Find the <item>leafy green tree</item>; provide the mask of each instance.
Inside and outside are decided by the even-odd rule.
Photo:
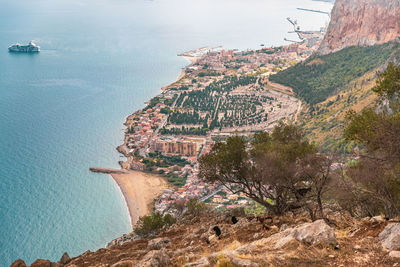
[[[305,140],[299,128],[293,125],[279,124],[271,133],[263,132],[256,134],[251,142],[242,137],[237,136],[228,138],[226,143],[219,142],[215,144],[209,154],[204,155],[200,160],[200,171],[199,176],[210,182],[216,182],[220,183],[229,190],[234,193],[242,192],[247,196],[276,214],[281,214],[289,209],[303,207],[307,204],[307,193],[311,190],[310,184],[319,172],[318,170],[310,171],[310,157],[316,157],[317,153],[316,147]]]
[[[382,73],[378,73],[377,84],[372,90],[380,96],[381,102],[387,100],[388,100],[391,108],[395,111],[399,111],[400,109],[399,103],[400,83],[400,67],[394,65],[393,62],[390,62],[386,70]]]
[[[349,189],[350,193],[357,201],[358,206],[362,211],[368,215],[375,215],[381,212],[388,217],[400,216],[400,108],[400,102],[398,97],[400,90],[400,67],[393,64],[389,64],[388,68],[383,72],[378,75],[377,84],[373,91],[377,93],[380,97],[380,101],[376,108],[367,108],[363,110],[358,114],[352,111],[347,114],[347,123],[344,135],[346,140],[354,142],[363,147],[363,150],[358,161],[349,168],[346,174],[349,178],[350,185],[346,185]]]
[[[169,227],[170,226],[176,222],[175,218],[169,214],[163,215],[159,213],[152,213],[151,215],[147,216],[140,217],[134,229],[135,233],[141,236],[147,236],[151,234],[155,234],[157,233],[165,227]]]

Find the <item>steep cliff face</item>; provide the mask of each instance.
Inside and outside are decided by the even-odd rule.
[[[395,39],[400,36],[400,0],[337,0],[332,10],[331,19],[326,35],[318,51],[319,54],[326,54],[337,51],[349,46],[365,46],[384,43]]]

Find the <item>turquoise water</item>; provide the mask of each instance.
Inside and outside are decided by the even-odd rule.
[[[130,231],[128,211],[117,186],[109,176],[91,174],[87,169],[92,166],[117,167],[120,156],[115,149],[123,140],[123,123],[126,116],[144,106],[144,102],[159,92],[160,87],[174,81],[187,62],[175,54],[206,45],[223,45],[228,48],[256,48],[262,43],[269,45],[281,45],[291,27],[285,20],[287,16],[297,17],[306,29],[319,29],[327,19],[324,15],[301,13],[296,7],[311,7],[330,10],[330,4],[301,0],[165,0],[156,1],[114,0],[26,0],[12,1],[0,0],[0,260],[0,266],[8,266],[14,259],[23,258],[28,264],[37,258],[58,260],[64,251],[74,256],[86,251],[101,248],[112,239]],[[27,42],[34,39],[42,48],[41,54],[9,54],[6,47],[16,42]]]

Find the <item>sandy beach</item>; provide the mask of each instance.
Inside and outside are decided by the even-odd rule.
[[[138,220],[140,216],[148,215],[151,211],[151,205],[154,199],[158,197],[162,193],[163,189],[167,188],[168,184],[166,180],[158,175],[145,173],[137,171],[125,171],[121,173],[112,173],[110,174],[116,182],[120,188],[126,201],[129,210],[131,221],[132,228]]]
[[[183,68],[180,74],[176,80],[177,81],[175,81],[172,83],[166,86],[161,87],[161,90],[164,91],[170,88],[175,86],[175,84],[185,77],[186,73],[186,72],[185,68]]]
[[[189,61],[193,64],[194,64],[198,61],[200,57],[190,56],[186,55],[182,57],[186,58],[185,59]]]

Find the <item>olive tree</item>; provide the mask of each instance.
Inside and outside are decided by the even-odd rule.
[[[304,138],[300,129],[293,125],[280,124],[274,128],[273,133],[263,132],[254,135],[250,142],[243,137],[236,136],[228,138],[226,142],[219,142],[214,145],[209,154],[204,155],[200,160],[200,171],[199,176],[209,182],[217,182],[221,184],[233,193],[242,193],[264,206],[270,211],[276,214],[281,214],[288,210],[305,206],[311,198],[310,193],[313,181],[320,173],[315,164],[310,164],[310,159],[318,154],[315,146],[311,144]],[[326,186],[325,182],[320,186]]]

